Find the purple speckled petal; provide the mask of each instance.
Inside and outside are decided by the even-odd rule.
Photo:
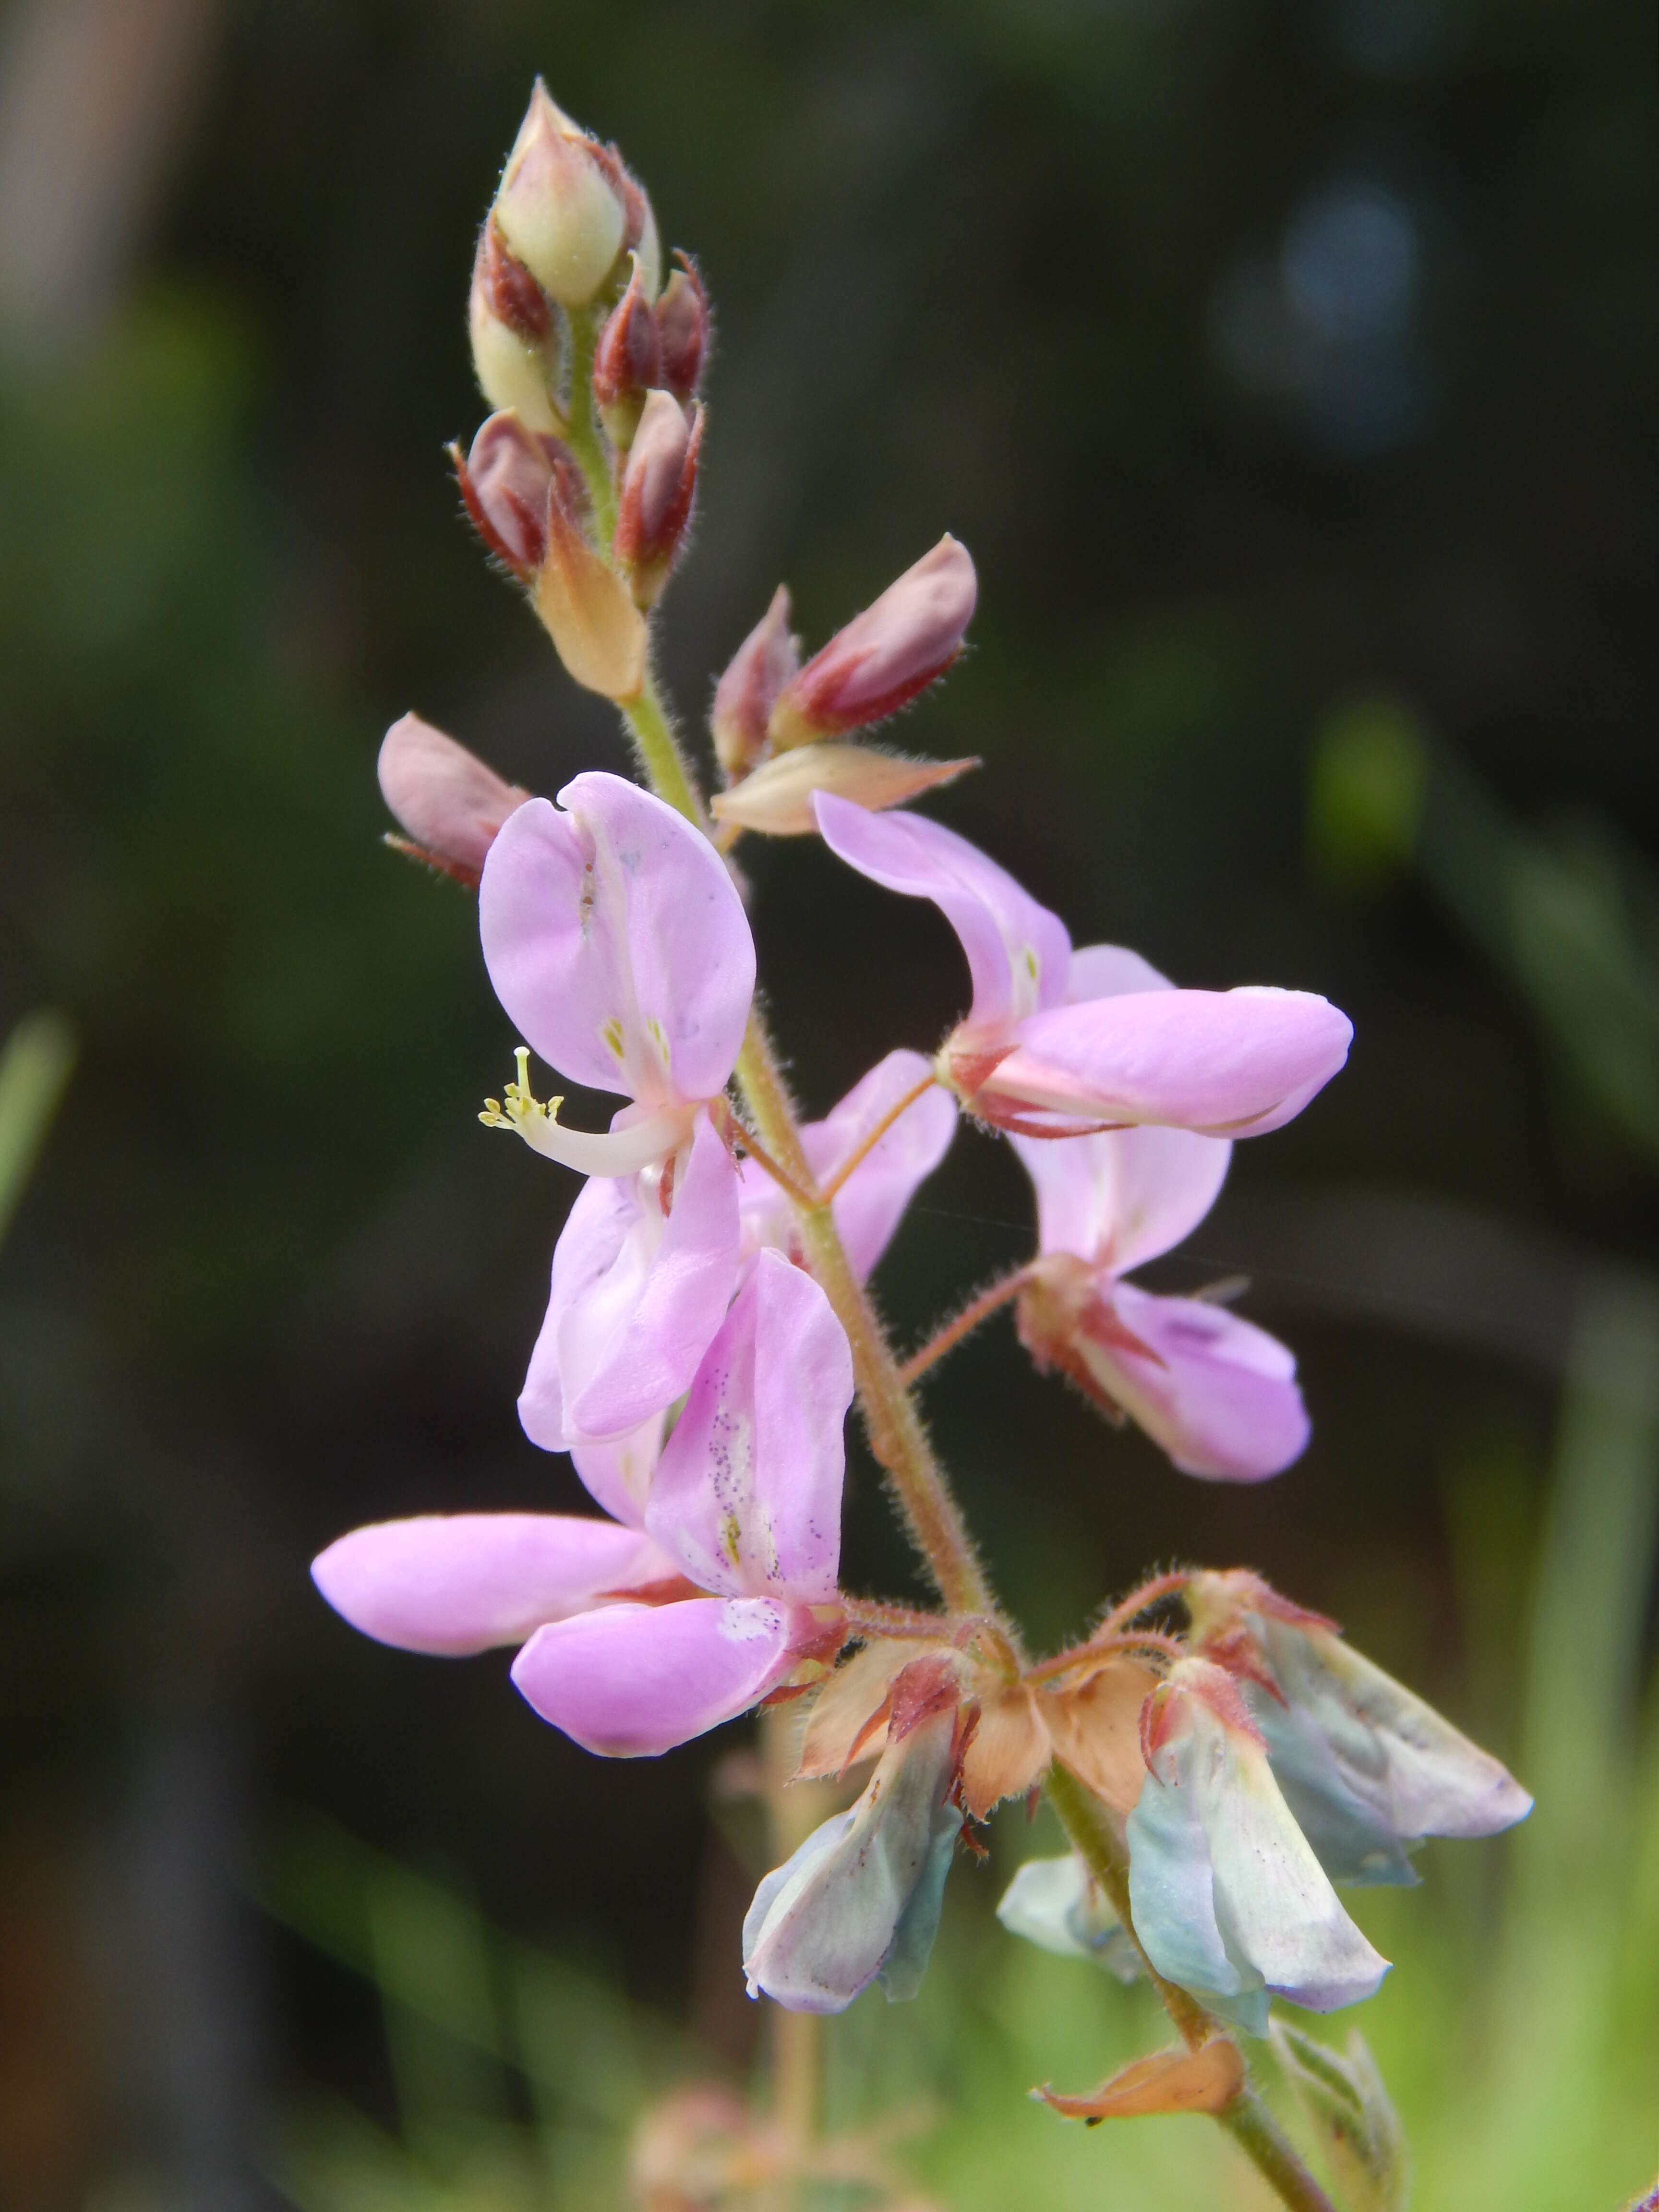
[[[714,1097],[724,1088],[740,1047],[754,985],[754,949],[743,906],[725,866],[707,840],[665,804],[621,777],[593,772],[577,777],[559,793],[562,812],[544,799],[520,806],[490,846],[480,890],[480,927],[486,965],[501,1004],[532,1048],[567,1078],[657,1106]]]
[[[1227,992],[1159,990],[1105,997],[1037,1013],[1020,1025],[1018,1047],[998,1065],[986,1088],[997,1100],[1079,1119],[1167,1125],[1225,1137],[1261,1134],[1291,1119],[1346,1062],[1352,1026],[1339,1011],[1316,994],[1249,986]]]
[[[845,1334],[817,1285],[777,1252],[763,1249],[702,1363],[657,1470],[647,1509],[647,1528],[702,1587],[729,1596],[776,1594],[803,1604],[826,1602],[835,1597],[844,1464],[843,1425],[854,1389],[850,1352]]]
[[[676,1578],[678,1566],[646,1534],[607,1521],[555,1515],[503,1513],[420,1516],[359,1528],[330,1545],[313,1564],[313,1577],[327,1602],[356,1628],[383,1643],[417,1652],[454,1656],[522,1642],[542,1626],[591,1609],[609,1592],[647,1587]]]
[[[684,1152],[671,1215],[664,1221],[644,1179],[592,1179],[578,1196],[556,1249],[550,1302],[520,1401],[520,1418],[531,1439],[550,1450],[625,1437],[684,1393],[726,1311],[738,1270],[738,1241],[736,1170],[707,1116],[698,1115],[688,1158]]]
[[[772,1600],[707,1598],[653,1607],[620,1604],[540,1628],[520,1653],[512,1669],[514,1682],[537,1713],[590,1751],[611,1757],[656,1756],[752,1708],[790,1671],[797,1650],[812,1640],[812,1616]]]
[[[1291,1352],[1273,1337],[1224,1309],[1202,1301],[1159,1297],[1121,1282],[1102,1286],[1122,1327],[1157,1357],[1143,1357],[1128,1348],[1116,1332],[1100,1339],[1085,1334],[1078,1348],[1103,1387],[1170,1455],[1175,1466],[1189,1474],[1224,1480],[1258,1480],[1279,1473],[1302,1453],[1310,1433]]]
[[[932,820],[901,810],[877,815],[827,793],[818,793],[812,801],[821,835],[832,851],[859,872],[896,893],[931,899],[945,915],[960,940],[969,967],[974,994],[968,1022],[987,1034],[1005,1030],[1027,1015],[1060,1006],[1066,994],[1071,952],[1069,938],[1062,922],[968,841]]]

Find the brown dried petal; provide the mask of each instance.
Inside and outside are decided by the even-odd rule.
[[[966,1811],[981,1821],[994,1807],[1006,1798],[1024,1794],[1038,1781],[1049,1765],[1053,1748],[1036,1694],[1023,1685],[1012,1685],[1001,1692],[981,1697],[978,1727],[963,1758],[963,1798]]]
[[[794,1780],[837,1776],[857,1759],[877,1755],[886,1745],[885,1712],[896,1675],[920,1656],[951,1648],[910,1640],[880,1639],[869,1643],[831,1674],[817,1695],[810,1713]],[[868,1728],[879,1716],[879,1725]]]
[[[1179,2045],[1130,2063],[1090,2095],[1062,2097],[1046,2087],[1037,2094],[1061,2116],[1096,2124],[1105,2119],[1176,2113],[1218,2113],[1232,2102],[1244,2086],[1244,2066],[1237,2046],[1224,2036],[1209,2041],[1194,2052]]]
[[[1158,1686],[1158,1677],[1136,1662],[1121,1658],[1111,1660],[1081,1684],[1042,1693],[1041,1707],[1056,1754],[1073,1774],[1113,1809],[1127,1815],[1137,1803],[1146,1773],[1139,1741],[1140,1712],[1146,1698]]]

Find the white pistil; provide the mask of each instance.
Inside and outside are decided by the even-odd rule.
[[[563,1127],[556,1118],[563,1098],[556,1096],[544,1103],[537,1100],[530,1088],[527,1048],[516,1048],[517,1079],[506,1086],[502,1100],[487,1099],[479,1120],[487,1127],[513,1129],[537,1152],[586,1175],[616,1178],[640,1172],[672,1153],[689,1134],[694,1109],[689,1106],[654,1114],[623,1128],[603,1133]]]

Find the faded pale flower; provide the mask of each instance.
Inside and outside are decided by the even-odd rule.
[[[1127,1984],[1144,1972],[1139,1952],[1102,1891],[1076,1854],[1069,1851],[1056,1857],[1029,1859],[1020,1868],[996,1907],[997,1918],[1006,1929],[1054,1955],[1087,1960],[1102,1966]]]
[[[1017,1133],[1051,1139],[1143,1124],[1160,1124],[1225,1137],[1261,1134],[1291,1120],[1344,1064],[1352,1029],[1344,1015],[1318,995],[1255,986],[1214,993],[1149,986],[1138,956],[1103,947],[1074,957],[1065,925],[969,842],[930,819],[902,811],[875,816],[825,793],[812,800],[822,836],[846,863],[890,890],[935,902],[957,933],[974,986],[971,1007],[937,1056],[940,1077],[981,1121]],[[1101,971],[1108,957],[1136,965],[1144,980],[1107,988]]]

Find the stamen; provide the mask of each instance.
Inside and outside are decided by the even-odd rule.
[[[483,1126],[514,1130],[536,1152],[586,1175],[616,1178],[636,1173],[672,1154],[689,1134],[694,1107],[654,1114],[627,1127],[603,1133],[565,1128],[556,1119],[563,1097],[556,1096],[544,1103],[536,1099],[530,1085],[527,1047],[516,1048],[517,1079],[506,1085],[502,1099],[487,1098],[479,1117]]]

